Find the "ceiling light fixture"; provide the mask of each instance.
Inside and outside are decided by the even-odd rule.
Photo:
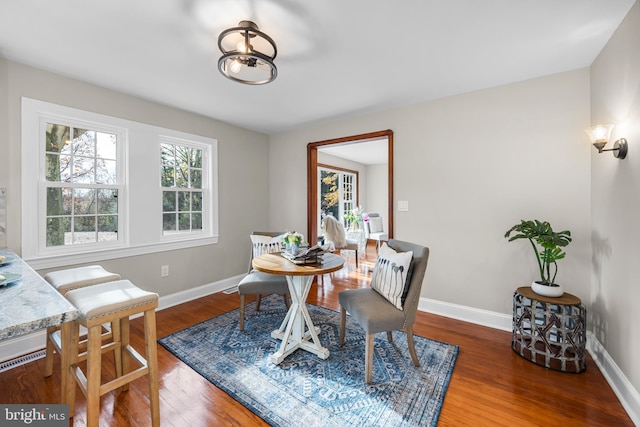
[[[218,61],[218,67],[221,73],[226,77],[237,82],[253,85],[259,85],[271,82],[277,77],[277,69],[273,61],[277,54],[277,48],[273,39],[263,32],[259,31],[258,25],[251,21],[245,20],[239,22],[238,26],[224,30],[218,37],[218,47],[223,54]]]
[[[585,130],[594,146],[595,146],[599,153],[606,151],[613,151],[614,157],[621,159],[626,157],[628,150],[628,144],[626,138],[620,138],[614,142],[614,148],[604,149],[609,140],[614,124],[600,124]]]

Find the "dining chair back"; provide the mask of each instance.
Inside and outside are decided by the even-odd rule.
[[[375,240],[376,244],[376,249],[379,249],[380,245],[383,241],[387,241],[389,237],[388,233],[384,231],[384,227],[382,218],[380,214],[371,212],[373,213],[368,213],[368,220],[365,224],[365,228],[367,239]]]
[[[283,295],[286,307],[289,308],[289,291],[286,277],[257,271],[252,268],[252,261],[254,257],[266,253],[279,252],[281,249],[281,242],[279,238],[285,232],[274,232],[254,231],[251,236],[252,240],[252,247],[249,264],[249,273],[238,283],[238,293],[240,297],[240,310],[239,329],[244,331],[245,305],[245,295],[257,295],[256,310],[260,309],[262,295],[279,294]]]
[[[421,289],[428,261],[429,251],[427,247],[399,240],[391,239],[388,243],[389,247],[399,253],[413,252],[407,273],[404,291],[402,297],[402,309],[398,308],[391,302],[377,291],[371,288],[364,288],[341,291],[338,296],[341,309],[340,345],[344,345],[345,335],[346,313],[364,329],[366,335],[365,346],[365,383],[371,383],[372,373],[374,334],[381,332],[387,332],[387,338],[391,343],[393,330],[405,330],[410,355],[415,366],[420,366],[416,353],[413,338],[413,325],[416,318]],[[373,273],[378,267],[378,262]]]

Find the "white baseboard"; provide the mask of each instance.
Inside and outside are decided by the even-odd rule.
[[[247,274],[243,274],[238,276],[225,279],[220,281],[207,284],[197,287],[171,294],[166,296],[160,297],[158,310],[161,310],[196,299],[222,291],[229,288],[237,286],[240,281]]]
[[[632,420],[636,426],[640,426],[640,393],[634,388],[601,343],[591,332],[587,332],[587,349],[591,356]]]
[[[16,358],[26,354],[34,352],[43,349],[45,346],[45,340],[46,330],[40,330],[40,331],[30,334],[7,340],[0,342],[0,361],[2,362]]]
[[[231,287],[237,286],[239,282],[244,276],[242,275],[207,284],[197,287],[165,296],[159,298],[158,310],[162,310],[177,305],[221,291]],[[0,362],[13,359],[17,357],[43,349],[45,346],[45,338],[46,332],[43,330],[0,342]]]
[[[636,426],[640,426],[640,395],[616,364],[604,347],[591,332],[587,332],[587,349],[605,378],[620,401],[626,411]],[[422,297],[419,304],[419,310],[463,321],[506,331],[512,331],[512,315],[488,311],[460,305],[433,300]]]
[[[421,298],[419,303],[418,310],[463,321],[493,328],[506,331],[512,331],[512,316],[505,314],[444,302],[426,298]]]

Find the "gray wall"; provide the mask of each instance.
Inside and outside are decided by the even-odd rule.
[[[507,314],[512,312],[512,296],[516,287],[529,285],[537,276],[537,265],[527,242],[508,243],[503,236],[506,230],[521,219],[543,218],[559,229],[571,229],[574,239],[566,259],[561,263],[558,279],[567,290],[589,302],[591,251],[590,182],[590,146],[583,130],[589,123],[589,70],[583,69],[452,97],[409,107],[331,122],[270,136],[271,228],[306,229],[306,180],[287,180],[292,171],[286,165],[296,168],[298,176],[305,177],[306,143],[387,129],[394,130],[395,199],[409,201],[409,212],[395,212],[395,237],[431,247],[430,263],[421,296],[440,301]]]
[[[0,152],[0,159],[4,163],[2,167],[0,167],[0,187],[8,187],[10,179],[10,165],[6,162],[10,159],[11,153],[11,148],[9,144],[9,137],[8,120],[9,116],[8,109],[9,102],[8,101],[8,62],[0,57],[0,148],[3,148]]]
[[[226,124],[222,122],[99,87],[6,60],[0,60],[0,150],[4,166],[0,170],[0,186],[8,186],[8,246],[19,254],[21,247],[21,196],[36,189],[21,189],[21,122],[20,117],[21,97],[26,97],[213,138],[218,140],[219,168],[219,220],[220,238],[218,244],[174,251],[105,261],[101,264],[131,280],[139,286],[165,295],[238,275],[246,271],[250,246],[248,236],[253,229],[264,229],[268,227],[269,186],[264,177],[269,175],[269,164],[263,160],[269,156],[268,136]],[[170,277],[160,279],[160,266],[170,264]],[[224,102],[216,99],[215,94],[201,94],[216,102]]]
[[[629,141],[629,154],[625,160],[614,159],[611,153],[596,154],[595,148],[591,150],[591,177],[593,262],[591,268],[591,306],[590,327],[634,388],[640,391],[640,364],[637,359],[640,352],[640,334],[637,328],[637,314],[640,307],[640,287],[637,282],[640,275],[640,227],[637,222],[640,216],[640,5],[637,1],[620,26],[591,67],[591,124],[610,123],[617,125],[612,134],[612,141],[623,136]]]
[[[379,213],[383,219],[383,230],[388,233],[388,220],[387,216],[388,208],[388,164],[379,164],[377,165],[369,165],[367,168],[367,194],[366,198],[367,202],[363,207],[368,212],[372,212]]]

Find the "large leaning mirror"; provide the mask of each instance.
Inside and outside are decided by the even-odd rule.
[[[353,206],[361,206],[364,212],[378,212],[383,219],[383,226],[390,239],[393,237],[394,227],[393,204],[393,130],[374,132],[309,143],[307,147],[307,162],[308,226],[307,235],[310,243],[315,243],[321,234],[321,217],[328,213],[342,220],[343,214]],[[332,185],[339,189],[334,200],[327,203],[323,194],[322,181],[331,180]]]

